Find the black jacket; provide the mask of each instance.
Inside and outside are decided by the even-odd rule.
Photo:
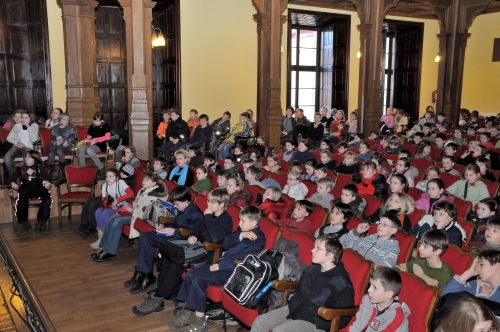
[[[209,125],[208,125],[204,128],[200,127],[202,126],[197,126],[195,129],[193,134],[190,140],[190,143],[204,142],[207,144],[209,144],[212,138],[213,130],[213,128]]]
[[[194,226],[191,230],[191,236],[195,236],[201,242],[222,243],[224,237],[231,234],[232,230],[232,219],[228,212],[224,211],[222,214],[217,217],[213,214],[205,214],[203,219]]]
[[[184,211],[179,211],[175,218],[173,223],[165,224],[165,228],[166,227],[176,228],[174,232],[173,237],[178,238],[183,238],[179,233],[178,229],[181,228],[190,229],[194,229],[199,223],[203,222],[204,218],[202,212],[195,203],[191,202]]]
[[[222,123],[222,118],[219,118],[212,122],[211,126],[213,129],[213,134],[215,134],[218,130],[221,134],[221,136],[225,136],[229,133],[231,129],[230,120],[228,120]]]
[[[372,182],[372,184],[375,188],[374,196],[383,200],[384,201],[386,201],[388,197],[388,185],[385,178],[382,174],[378,174]],[[358,184],[362,183],[362,173],[352,174],[352,179],[354,184]]]
[[[342,163],[335,168],[335,170],[337,173],[346,174],[359,174],[359,163],[356,162],[351,165],[345,165],[343,161]]]
[[[286,319],[303,320],[315,324],[317,329],[325,330],[329,330],[332,321],[327,321],[321,318],[317,313],[320,306],[325,306],[331,308],[341,308],[352,307],[354,303],[354,290],[349,275],[345,269],[341,261],[336,267],[325,272],[321,272],[321,266],[314,264],[306,268],[303,272],[298,287],[290,294],[289,303],[289,314]],[[345,327],[352,317],[342,317],[340,321],[340,327]]]
[[[319,141],[322,139],[324,130],[324,126],[320,123],[315,129],[314,124],[315,123],[311,123],[309,126],[308,133],[308,138],[313,141]]]
[[[189,128],[186,122],[179,118],[175,121],[171,121],[168,126],[166,133],[167,140],[171,137],[174,139],[181,138],[178,136],[182,135],[184,136],[184,140],[186,140],[189,138],[190,134]]]

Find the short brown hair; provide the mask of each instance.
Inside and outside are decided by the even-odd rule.
[[[398,295],[401,289],[402,281],[400,274],[392,268],[384,267],[375,270],[370,276],[370,279],[376,280],[380,281],[385,291],[394,291],[394,297]]]
[[[421,242],[432,247],[434,252],[435,251],[441,249],[441,253],[440,256],[442,256],[448,247],[449,241],[448,235],[440,230],[436,229],[433,229],[426,232],[422,235]]]
[[[261,218],[261,211],[255,206],[247,206],[240,211],[239,215],[240,219],[244,216],[248,217],[250,220],[259,222]]]
[[[317,240],[321,242],[324,242],[326,251],[334,254],[334,259],[333,263],[337,266],[340,262],[342,257],[343,252],[343,248],[336,235],[332,234],[325,234],[327,235],[322,235],[318,236]]]

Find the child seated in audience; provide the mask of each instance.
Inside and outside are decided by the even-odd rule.
[[[435,229],[427,231],[423,234],[418,247],[419,256],[413,261],[406,263],[400,264],[395,267],[396,270],[405,271],[412,273],[420,277],[429,285],[438,287],[441,292],[454,276],[454,272],[446,262],[441,259],[441,257],[448,247],[448,239],[447,235],[439,230]]]
[[[318,150],[321,151],[326,150],[332,153],[333,149],[333,147],[327,139],[323,139],[321,142]]]
[[[396,154],[397,156],[401,150],[399,139],[396,135],[391,135],[388,139],[384,139],[382,140],[378,150],[380,153],[392,155]]]
[[[316,180],[317,185],[316,192],[307,200],[320,205],[330,211],[332,207],[331,202],[335,198],[330,192],[332,191],[334,184],[331,179],[327,177],[323,177]]]
[[[390,176],[388,177],[387,181],[389,184],[391,177],[395,174],[401,174],[405,176],[408,181],[409,187],[413,187],[415,186],[414,182],[414,178],[412,173],[411,166],[412,166],[411,161],[409,158],[402,158],[397,161],[394,169]]]
[[[314,171],[315,181],[318,181],[316,180],[324,178],[328,177],[328,171],[326,167],[323,163],[317,163],[314,167]]]
[[[370,157],[370,161],[371,161],[375,164],[377,169],[377,173],[383,175],[384,177],[385,178],[391,174],[390,170],[383,165],[385,159],[382,158],[382,157],[374,155],[375,153]],[[376,152],[377,154],[379,153],[377,152]]]
[[[247,181],[245,179],[245,175],[248,168],[255,165],[255,161],[251,159],[247,158],[247,159],[242,160],[241,164],[243,165],[242,170],[239,170],[239,166],[238,169],[238,175],[243,181],[243,183],[247,183]]]
[[[212,187],[211,182],[209,178],[210,174],[209,170],[206,166],[202,165],[201,165],[197,167],[196,172],[197,181],[192,187],[195,191],[204,195],[208,195],[208,194],[212,189]]]
[[[320,154],[320,159],[321,163],[323,163],[329,171],[334,171],[335,169],[336,162],[335,160],[331,160],[331,155],[330,151],[326,150],[322,150]]]
[[[428,111],[426,111],[426,112],[422,118],[420,119],[418,124],[421,126],[422,126],[426,123],[434,123],[435,121],[433,117],[433,113]]]
[[[308,139],[309,145],[312,149],[316,149],[319,147],[321,140],[323,136],[324,128],[323,124],[321,122],[321,114],[319,113],[315,113],[314,116],[314,122],[313,122],[309,125],[308,132]]]
[[[328,136],[328,140],[332,143],[335,144],[340,142],[344,140],[349,135],[348,128],[345,123],[344,121],[339,121],[337,124],[337,130],[333,132]],[[333,127],[333,122],[332,125]]]
[[[242,209],[239,215],[240,219],[240,225],[236,232],[225,237],[223,241],[224,254],[221,258],[218,263],[203,265],[187,272],[177,296],[177,301],[185,303],[184,308],[177,316],[176,320],[169,323],[168,326],[172,329],[176,330],[187,325],[187,330],[193,331],[197,330],[201,331],[206,330],[206,325],[205,314],[207,295],[206,288],[211,285],[222,285],[229,279],[235,267],[234,262],[235,259],[240,259],[251,254],[256,254],[262,250],[265,244],[265,237],[259,226],[259,222],[261,217],[259,209],[253,205]]]
[[[167,163],[166,159],[164,157],[160,156],[161,157],[156,157],[154,160],[153,166],[154,174],[158,176],[162,179],[166,179],[167,175],[168,175],[164,168]]]
[[[239,145],[235,146],[233,152],[230,156],[234,161],[236,165],[237,164],[241,163],[244,159],[243,157],[245,154],[245,156],[247,155],[246,152],[242,146]]]
[[[370,146],[369,144],[365,142],[361,142],[358,149],[359,151],[359,155],[358,153],[357,157],[364,160],[370,160],[371,155],[370,154]]]
[[[357,161],[357,157],[355,153],[349,151],[345,154],[344,159],[341,164],[336,167],[335,170],[337,173],[346,174],[355,174],[359,173],[359,165]]]
[[[444,150],[444,154],[436,159],[436,161],[441,162],[445,156],[450,156],[454,162],[460,162],[461,160],[459,156],[455,156],[455,154],[458,148],[457,144],[456,144],[452,142],[448,142],[445,147]]]
[[[308,190],[307,186],[302,183],[302,178],[300,173],[292,170],[292,171],[288,173],[287,178],[287,185],[283,188],[282,192],[288,195],[296,200],[303,200],[307,194]]]
[[[341,237],[340,240],[344,248],[352,249],[358,252],[365,258],[374,262],[374,267],[376,268],[380,266],[394,267],[400,251],[399,244],[397,240],[393,238],[393,235],[397,233],[400,228],[401,224],[397,217],[391,214],[384,214],[377,223],[377,232],[378,233],[361,238],[360,235],[368,231],[371,226],[367,223],[360,223],[357,227]]]
[[[245,178],[249,185],[255,185],[260,187],[265,190],[265,186],[260,182],[262,179],[263,174],[261,169],[260,169],[255,166],[252,166],[248,167],[245,173]]]
[[[226,190],[230,197],[229,200],[229,205],[232,205],[241,207],[245,207],[249,206],[252,199],[252,195],[249,191],[244,188],[240,178],[235,176],[228,176],[227,181]]]
[[[350,206],[354,214],[362,218],[364,217],[364,212],[366,208],[367,204],[366,200],[359,196],[357,187],[353,184],[347,184],[342,190],[341,197],[334,200],[334,205],[341,203],[346,204]]]
[[[226,188],[227,184],[227,180],[231,175],[229,171],[227,170],[220,170],[217,174],[217,186],[220,188]]]
[[[281,172],[281,167],[279,159],[277,155],[273,153],[267,157],[267,165],[263,167],[266,170],[271,173],[277,173]]]
[[[361,173],[354,173],[352,177],[353,181],[357,188],[359,194],[365,194],[372,195],[379,198],[383,200],[387,199],[388,193],[388,185],[383,175],[377,173],[377,169],[375,164],[371,161],[366,161],[361,167]]]
[[[302,174],[303,166],[299,161],[294,161],[290,166],[290,168],[288,168],[292,171],[295,171]]]
[[[475,256],[479,255],[482,251],[487,250],[493,250],[500,251],[500,217],[496,216],[489,219],[486,223],[486,230],[480,232],[476,234],[469,245],[468,252],[472,253]]]
[[[440,174],[440,170],[435,166],[432,166],[428,168],[426,172],[426,179],[421,181],[416,184],[415,188],[416,188],[422,191],[426,191],[427,189],[427,184],[429,180],[439,178]]]
[[[465,167],[464,172],[464,180],[459,180],[447,188],[448,193],[452,195],[471,202],[474,206],[481,200],[485,198],[489,198],[490,196],[487,186],[481,181],[481,176],[479,166],[475,164],[470,164]]]
[[[304,164],[308,159],[315,158],[313,154],[308,150],[308,145],[307,140],[303,140],[298,143],[298,151],[296,151],[294,159]]]
[[[420,153],[415,154],[414,158],[417,159],[424,159],[430,161],[432,161],[432,159],[430,155],[431,149],[431,143],[427,141],[423,143],[419,149]]]
[[[337,151],[338,155],[343,157],[348,151],[348,146],[346,142],[340,142],[337,146]]]
[[[494,250],[484,250],[474,260],[472,266],[460,276],[456,275],[453,278],[443,290],[442,295],[465,291],[479,298],[488,299],[500,303],[500,251]],[[474,278],[478,275],[478,279]]]
[[[412,155],[411,152],[405,149],[403,150],[401,150],[398,156],[398,159],[407,158],[412,159]],[[410,166],[411,176],[415,178],[418,177],[419,173],[420,173],[419,170],[414,166],[412,165]],[[391,163],[393,162],[391,161],[390,161]]]
[[[462,130],[458,129],[454,129],[454,134],[452,138],[450,138],[449,142],[452,142],[458,145],[459,146],[466,145],[468,144],[467,139],[463,137]]]
[[[485,157],[480,157],[476,159],[476,163],[479,167],[480,168],[481,178],[484,179],[494,182],[498,181],[497,180],[494,174],[491,172],[492,164],[491,160]]]
[[[375,141],[380,141],[382,140],[379,135],[380,134],[376,131],[372,130],[369,135],[368,139]]]
[[[497,213],[498,205],[495,199],[489,198],[485,198],[478,203],[476,207],[477,211],[473,211],[469,212],[466,219],[474,223],[476,231],[482,226],[486,226],[487,222],[494,217]],[[474,236],[474,240],[478,238],[479,233]],[[484,231],[481,238],[484,240]]]
[[[477,128],[473,126],[467,126],[467,135],[471,136],[476,137],[477,132]]]
[[[424,135],[424,141],[434,141],[435,137],[435,134],[432,133],[433,124],[428,122],[424,124],[422,128],[422,131]]]
[[[362,143],[364,139],[364,135],[361,133],[356,133],[354,136],[353,140],[351,140],[348,144],[349,147],[352,148],[359,150],[359,147],[361,143]]]
[[[260,151],[256,149],[256,150],[251,151],[248,158],[254,161],[254,166],[258,167],[260,170],[263,166],[263,159],[262,155]]]
[[[267,156],[268,151],[268,147],[266,145],[266,141],[265,136],[258,136],[255,143],[252,147],[253,150],[258,150],[262,156]]]
[[[352,210],[350,206],[341,202],[339,202],[332,208],[329,214],[328,224],[317,229],[315,233],[316,238],[321,235],[330,234],[334,234],[338,239],[350,231],[345,227],[353,216]]]
[[[205,154],[204,161],[203,165],[204,165],[212,171],[210,172],[217,173],[222,169],[218,163],[217,164],[214,154],[210,153],[206,153],[208,154]]]
[[[277,210],[283,210],[286,204],[282,197],[282,193],[280,189],[274,186],[269,186],[265,191],[262,197],[262,203],[258,206],[262,213],[262,216],[270,218],[276,220],[288,217],[286,216],[281,216]]]
[[[196,109],[192,109],[191,111],[190,109],[190,116],[187,122],[187,125],[192,128],[194,128],[200,125],[200,121],[198,117],[198,112]]]
[[[435,139],[435,143],[436,147],[444,151],[446,139],[446,136],[444,134],[440,133],[436,135]]]
[[[493,143],[489,141],[491,136],[489,132],[484,132],[480,134],[480,139],[481,145],[485,146],[488,149],[493,149],[494,147]]]
[[[166,136],[166,132],[168,125],[170,121],[171,110],[167,109],[166,108],[163,112],[162,117],[163,121],[159,124],[154,141],[154,146],[155,148],[160,147],[164,142]]]
[[[281,158],[281,160],[291,163],[295,160],[295,155],[296,151],[294,149],[294,144],[292,140],[287,140],[284,146],[285,150],[282,155]]]
[[[189,166],[195,168],[196,168],[199,166],[203,165],[203,161],[201,157],[201,156],[198,155],[198,152],[199,148],[194,146],[190,146],[188,149],[189,162]]]
[[[311,220],[307,218],[313,211],[314,209],[314,204],[305,199],[296,201],[294,209],[290,218],[282,219],[275,221],[281,226],[300,231],[306,232],[312,235],[314,234],[314,229]]]
[[[457,163],[461,164],[462,165],[467,165],[473,163],[475,163],[476,159],[480,157],[481,156],[485,156],[488,152],[488,150],[477,141],[471,141],[468,145],[468,150],[464,152],[460,159]]]
[[[457,170],[453,168],[455,164],[453,156],[445,155],[442,159],[443,168],[440,169],[440,172],[444,172],[461,177],[461,175]]]
[[[438,229],[447,234],[449,239],[449,243],[460,247],[465,238],[465,231],[456,223],[457,215],[457,211],[455,206],[451,203],[447,201],[440,201],[434,205],[432,212],[432,216],[428,215],[424,216],[412,229],[409,233],[415,235],[419,241],[424,233],[431,229]]]
[[[329,308],[345,308],[353,305],[354,293],[349,275],[340,260],[343,249],[336,237],[329,235],[323,235],[316,239],[312,253],[312,265],[306,268],[303,272],[297,287],[290,295],[288,305],[259,316],[254,321],[251,328],[251,332],[286,331],[312,331],[329,330],[331,322],[318,317],[318,311],[321,306],[325,306]],[[340,317],[340,328],[344,327],[348,324],[350,317]]]
[[[407,215],[414,211],[414,207],[413,202],[410,197],[405,194],[401,193],[392,193],[385,203],[382,208],[378,209],[372,216],[368,216],[371,223],[378,222],[383,214],[390,213],[397,217],[400,222],[401,229],[408,233],[411,229],[411,222]]]
[[[436,124],[450,127],[450,123],[446,120],[445,115],[445,114],[441,112],[442,113],[438,113],[437,120]]]
[[[190,168],[188,164],[189,159],[188,158],[188,153],[185,149],[180,149],[175,151],[174,155],[175,159],[177,165],[171,169],[170,169],[169,173],[167,177],[168,180],[177,182],[179,185],[183,185],[189,187],[193,186],[194,180],[194,172]]]
[[[454,196],[449,195],[445,191],[444,184],[442,180],[438,178],[428,180],[425,192],[421,196],[415,203],[415,208],[419,209],[424,210],[426,214],[431,214],[434,207],[437,203],[443,201],[447,201],[453,204],[454,200]]]
[[[238,176],[239,169],[233,158],[234,157],[229,156],[224,159],[223,168],[231,173],[231,176]]]
[[[478,119],[479,115],[479,112],[475,110],[472,113],[471,111],[471,115],[468,121],[466,122],[467,126],[471,126],[475,128],[478,128],[480,124],[480,120]]]
[[[423,132],[417,132],[416,134],[415,132],[413,139],[410,139],[408,142],[408,143],[416,145],[419,147],[420,147],[423,142],[424,135]]]
[[[405,303],[399,303],[397,296],[401,289],[402,281],[399,273],[392,269],[386,268],[382,268],[374,271],[370,276],[370,286],[368,290],[368,294],[363,297],[360,307],[356,314],[355,321],[348,331],[353,332],[372,332],[381,331],[404,332],[409,330],[408,316],[410,315],[410,311],[408,307]]]
[[[302,175],[302,180],[308,180],[315,181],[316,179],[315,174],[314,176],[315,170],[314,168],[318,162],[313,158],[311,158],[306,161],[304,165],[306,173],[307,174]]]
[[[438,326],[433,330],[436,332],[461,331],[498,331],[500,330],[500,323],[494,311],[489,308],[483,301],[478,300],[473,297],[462,297],[457,301],[455,300],[449,304],[450,308],[446,313],[446,318],[442,319]],[[433,321],[433,325],[438,322]]]
[[[389,182],[389,188],[391,193],[407,193],[408,189],[408,180],[403,175],[399,174],[394,174],[391,178]]]

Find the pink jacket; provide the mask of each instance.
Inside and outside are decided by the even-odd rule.
[[[421,196],[415,203],[415,208],[421,209],[425,211],[426,214],[430,214],[432,211],[432,209],[437,202],[443,201],[447,201],[451,203],[455,202],[454,201],[454,197],[450,195],[447,195],[443,194],[431,207],[430,204],[430,198],[428,193],[424,192]]]

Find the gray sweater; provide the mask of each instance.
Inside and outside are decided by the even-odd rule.
[[[333,195],[329,193],[326,195],[322,197],[321,197],[316,193],[315,193],[307,200],[313,203],[316,203],[329,210],[330,212],[332,208],[330,201],[334,200],[334,196]]]

